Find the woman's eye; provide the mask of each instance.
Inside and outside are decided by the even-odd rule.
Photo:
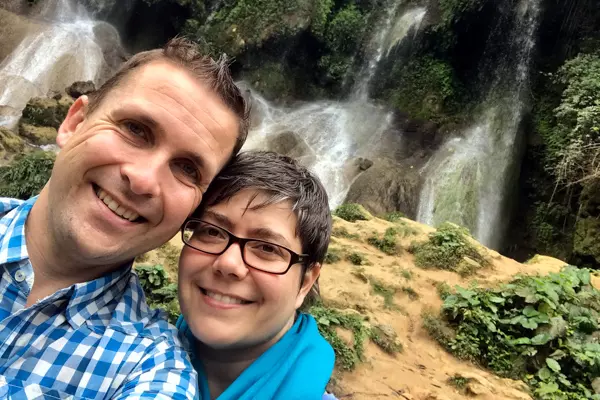
[[[199,178],[199,174],[197,169],[196,166],[187,162],[180,162],[179,165],[180,170],[187,176],[194,180],[198,180]]]
[[[207,228],[207,234],[210,236],[215,236],[213,237],[219,236],[219,232],[218,230],[213,228],[209,228],[208,230]]]
[[[262,251],[266,253],[275,253],[276,251],[275,247],[271,245],[261,245],[261,251]]]

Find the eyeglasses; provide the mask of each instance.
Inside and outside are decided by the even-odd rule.
[[[182,239],[185,245],[202,252],[213,255],[222,255],[233,243],[238,243],[240,247],[243,261],[250,267],[255,269],[273,274],[281,275],[286,274],[292,265],[306,261],[308,254],[298,254],[283,246],[261,240],[241,238],[218,226],[199,219],[188,219],[182,229]]]

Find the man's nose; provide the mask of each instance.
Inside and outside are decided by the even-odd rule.
[[[143,157],[141,157],[126,164],[121,167],[121,174],[132,192],[138,195],[150,197],[158,197],[160,194],[161,172],[167,165],[167,161],[159,155]]]
[[[247,275],[249,270],[244,261],[243,260],[241,248],[238,243],[233,243],[224,253],[217,257],[214,263],[215,272],[225,277],[241,280]]]

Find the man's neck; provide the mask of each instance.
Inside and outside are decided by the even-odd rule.
[[[53,235],[48,216],[47,192],[43,190],[31,209],[26,222],[25,231],[27,250],[34,273],[34,282],[27,300],[27,306],[31,306],[36,302],[54,293],[59,290],[75,284],[97,279],[105,273],[114,268],[114,266],[85,266],[74,256],[75,252],[71,249],[65,249],[61,247],[59,241],[53,239]]]

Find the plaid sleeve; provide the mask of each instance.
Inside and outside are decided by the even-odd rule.
[[[184,349],[166,341],[161,341],[151,350],[145,356],[123,386],[111,399],[117,400],[160,399],[192,400],[199,399],[197,374],[192,365]]]
[[[13,209],[17,207],[24,202],[22,200],[10,198],[0,197],[0,217],[4,216],[6,214]]]

